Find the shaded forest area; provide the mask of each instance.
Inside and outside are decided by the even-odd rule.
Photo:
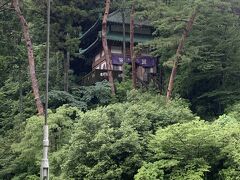
[[[239,167],[240,163],[240,32],[240,2],[236,0],[128,0],[124,1],[64,0],[53,0],[51,4],[50,62],[49,97],[50,179],[129,179],[144,180],[167,179],[238,179],[240,175]],[[26,0],[0,0],[0,180],[39,179],[42,151],[43,123],[45,86],[47,5],[46,1]],[[81,65],[88,59],[79,53],[81,36],[94,24],[99,17],[103,17],[103,25],[106,31],[104,15],[120,9],[128,9],[131,13],[131,23],[134,16],[154,26],[153,39],[147,43],[135,45],[132,41],[131,56],[133,63],[139,50],[149,49],[152,56],[159,58],[158,68],[160,70],[161,87],[156,87],[152,81],[146,87],[139,87],[136,82],[134,67],[125,66],[124,78],[121,82],[110,80],[97,83],[91,86],[82,86],[81,79],[87,72]],[[105,6],[109,2],[109,13]]]

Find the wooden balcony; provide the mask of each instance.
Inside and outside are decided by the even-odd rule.
[[[93,62],[92,67],[94,70],[96,67],[97,66],[103,62],[105,61],[105,56],[101,56],[103,57],[99,57],[101,58]]]
[[[95,69],[81,79],[81,84],[87,86],[93,85],[97,82],[100,82],[104,80],[108,80],[108,74],[107,70],[97,69]],[[122,79],[122,72],[120,71],[111,71],[113,72],[113,76],[114,80],[118,80],[121,81]]]

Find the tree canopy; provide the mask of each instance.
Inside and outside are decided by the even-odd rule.
[[[111,1],[109,14],[119,9],[129,11],[134,6],[134,16],[152,26],[153,39],[144,44],[135,44],[133,55],[139,51],[147,51],[152,56],[158,58],[157,71],[155,81],[144,84],[135,84],[134,90],[131,85],[131,77],[134,73],[129,65],[124,66],[124,80],[114,82],[115,95],[111,94],[111,84],[106,81],[98,82],[90,86],[83,86],[82,79],[91,68],[88,57],[79,53],[81,41],[80,37],[104,14],[105,1],[82,0],[62,1],[56,0],[51,2],[50,64],[49,95],[49,131],[50,149],[49,153],[50,171],[50,179],[101,179],[138,180],[219,179],[239,179],[240,151],[240,121],[239,117],[240,107],[240,80],[240,2],[236,0],[158,0],[141,0]],[[15,0],[9,1],[1,0],[0,5],[0,166],[0,179],[9,180],[27,179],[32,180],[39,179],[40,175],[39,171],[42,155],[43,117],[37,115],[38,110],[35,105],[36,97],[33,90],[31,68],[35,68],[36,80],[39,86],[39,97],[44,107],[46,52],[46,27],[47,23],[46,12],[47,6],[46,1],[26,0]],[[29,63],[29,51],[33,58],[34,65]],[[143,28],[139,24],[134,27]],[[69,89],[65,88],[67,82]]]

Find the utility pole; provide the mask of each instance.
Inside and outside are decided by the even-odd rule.
[[[43,130],[43,157],[41,165],[40,179],[43,180],[49,180],[49,169],[48,154],[49,140],[48,135],[49,137],[48,125],[48,121],[47,123],[48,117],[48,91],[49,73],[49,66],[50,42],[50,0],[48,0],[47,3],[47,46],[46,65],[46,85],[45,104],[45,120]]]

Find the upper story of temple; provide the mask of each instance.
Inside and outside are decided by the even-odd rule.
[[[112,63],[112,67],[111,69],[121,76],[121,72],[123,71],[123,64],[126,63],[131,64],[130,55],[130,13],[128,12],[125,13],[125,39],[123,33],[123,15],[122,11],[118,10],[110,14],[109,13],[107,24],[107,33],[108,47],[110,56]],[[107,65],[102,44],[102,32],[101,34],[102,26],[102,20],[100,16],[92,27],[87,30],[80,38],[81,42],[79,51],[81,55],[85,56],[88,62],[92,67],[92,71],[99,71],[103,72],[107,70]],[[144,49],[137,57],[136,62],[136,66],[137,76],[139,80],[147,81],[149,75],[155,74],[157,70],[157,59],[149,55],[148,49]],[[143,44],[153,39],[152,34],[154,30],[152,26],[146,21],[144,21],[138,18],[135,18],[134,25],[134,41],[135,45],[139,44],[139,43]],[[124,59],[123,45],[124,41],[126,46],[125,53],[125,57]],[[107,73],[102,73],[97,76],[107,76]]]

